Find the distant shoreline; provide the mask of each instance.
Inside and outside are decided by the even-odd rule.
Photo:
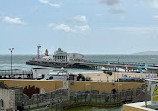
[[[158,55],[158,51],[146,51],[142,52],[134,53],[134,55]]]

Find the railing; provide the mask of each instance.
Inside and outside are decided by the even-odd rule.
[[[32,74],[32,71],[24,70],[12,70],[12,75],[23,75]],[[11,70],[0,70],[0,76],[5,75],[10,75],[11,74]]]
[[[145,63],[137,62],[125,62],[111,61],[100,62],[94,61],[85,61],[85,63],[89,63],[94,64],[92,63],[97,64],[103,64],[116,65],[130,65],[135,66],[140,65],[141,66],[145,66]],[[156,65],[153,63],[148,63],[148,66],[152,66],[151,67]]]
[[[102,105],[106,105],[106,104],[110,105],[111,104],[120,103],[121,101],[121,99],[119,95],[120,95],[119,93],[117,94],[83,94],[72,96],[70,96],[70,104],[76,104],[80,103],[89,104],[94,104],[98,105],[96,104]]]

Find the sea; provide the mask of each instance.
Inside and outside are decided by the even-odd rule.
[[[84,55],[86,61],[97,62],[111,62],[128,63],[142,63],[158,65],[158,55]],[[31,70],[31,68],[34,68],[41,67],[43,66],[26,65],[26,61],[30,60],[31,58],[37,56],[35,55],[13,55],[12,58],[13,61],[12,62],[13,70]],[[0,70],[10,70],[11,64],[11,56],[9,55],[0,55]],[[92,70],[80,69],[70,68],[65,69],[70,73],[90,73],[94,72],[95,73],[99,73],[103,71],[99,70]],[[57,68],[48,67],[46,67],[50,69],[50,73],[52,73],[57,70],[61,70]]]

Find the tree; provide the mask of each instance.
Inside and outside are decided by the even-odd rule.
[[[85,75],[79,74],[78,73],[77,80],[78,81],[80,81],[81,78],[83,82],[84,81],[86,80],[84,76]]]

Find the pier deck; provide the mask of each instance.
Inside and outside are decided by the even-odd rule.
[[[127,64],[128,70],[129,71],[136,71],[138,70],[138,66],[136,65],[140,65],[143,71],[144,69],[145,71],[145,63],[135,63],[133,62],[129,63],[121,62],[123,63],[119,62],[91,62],[87,61],[83,62],[61,62],[47,61],[35,60],[37,61],[33,60],[29,60],[31,61],[27,61],[26,64],[33,65],[44,66],[49,67],[62,68],[60,67],[69,68],[76,68],[91,69],[95,70],[100,69],[103,67],[107,70],[117,71],[119,69],[124,69],[125,71],[127,70],[126,66]],[[158,72],[158,66],[155,66],[155,64],[148,64],[148,70],[151,72]]]

